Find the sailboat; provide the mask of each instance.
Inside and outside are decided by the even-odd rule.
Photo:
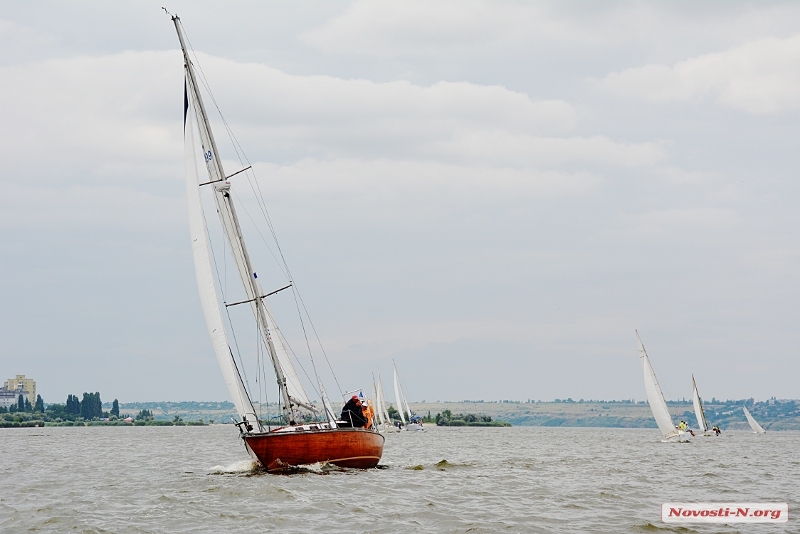
[[[712,436],[716,434],[711,431],[706,419],[701,399],[696,384],[696,382],[692,374],[693,394],[693,399],[692,397],[693,406],[699,428],[703,433],[704,436]]]
[[[183,52],[185,76],[184,105],[185,169],[191,243],[198,287],[203,312],[213,347],[224,379],[241,420],[237,424],[247,452],[269,471],[295,466],[325,462],[343,467],[364,468],[376,467],[382,455],[384,437],[374,429],[345,427],[345,421],[337,421],[318,376],[317,380],[324,409],[320,411],[309,398],[290,358],[286,343],[266,302],[267,297],[281,290],[265,293],[254,269],[246,246],[233,201],[230,177],[225,174],[199,89],[195,69],[187,50],[179,16],[171,16]],[[202,187],[211,187],[224,235],[246,295],[241,302],[223,303],[226,307],[247,304],[252,311],[259,335],[259,345],[265,348],[277,378],[283,422],[277,429],[265,424],[259,417],[241,375],[228,340],[209,243],[209,237],[201,197]],[[198,176],[195,138],[196,127],[208,177],[201,181]],[[303,408],[315,415],[316,421],[311,423],[304,421]]]
[[[420,417],[413,415],[408,404],[401,387],[398,374],[395,363],[393,361],[394,373],[394,384],[395,396],[397,404],[397,411],[398,411],[405,430],[412,431],[419,431],[424,430]],[[404,409],[409,418],[407,423],[404,414]]]
[[[662,434],[662,441],[688,441],[688,437],[687,433],[681,430],[674,425],[661,389],[643,344],[639,336],[638,331],[636,331],[636,335],[638,343],[639,351],[643,366],[645,389],[650,407],[658,427]]]
[[[392,422],[387,410],[382,385],[380,378],[380,373],[378,373],[377,383],[373,377],[373,390],[375,399],[375,409],[379,424],[379,429],[386,431],[395,431],[397,429]]]
[[[751,414],[745,406],[743,406],[743,411],[749,424],[753,431],[753,433],[760,434],[767,432],[759,423],[755,421]]]

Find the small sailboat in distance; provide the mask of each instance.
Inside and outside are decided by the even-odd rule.
[[[420,418],[412,413],[402,390],[399,379],[395,363],[393,361],[394,371],[394,383],[395,395],[397,403],[397,409],[398,411],[405,430],[414,431],[424,430],[422,423]],[[408,421],[407,423],[403,413],[404,409],[408,416]]]
[[[636,335],[638,343],[638,348],[643,366],[645,388],[649,404],[655,420],[663,438],[662,441],[688,441],[688,434],[674,425],[661,389],[643,344],[639,336],[638,331],[636,331]]]
[[[704,436],[712,436],[716,434],[711,431],[705,416],[701,398],[699,394],[694,376],[692,374],[693,393],[692,402],[699,428],[703,433]]]
[[[745,406],[743,406],[743,411],[749,424],[753,431],[753,433],[762,434],[766,432],[766,431],[759,423],[755,421],[751,414]]]

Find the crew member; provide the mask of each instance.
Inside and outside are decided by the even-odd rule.
[[[368,420],[363,413],[362,404],[358,396],[353,395],[344,406],[341,413],[340,422],[337,422],[337,425],[343,427],[350,427],[363,428],[368,426]]]

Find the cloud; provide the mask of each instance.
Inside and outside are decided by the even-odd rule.
[[[640,98],[652,102],[711,102],[755,115],[771,115],[800,109],[800,34],[785,39],[771,38],[752,41],[729,49],[723,52],[702,55],[679,62],[671,66],[660,64],[651,64],[608,74],[599,84],[602,89],[618,96]]]

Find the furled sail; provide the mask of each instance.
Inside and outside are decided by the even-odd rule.
[[[757,422],[755,420],[745,406],[743,406],[743,410],[749,424],[754,432],[755,433],[766,433],[765,429]]]
[[[704,413],[702,402],[694,378],[692,374],[693,390],[693,406],[697,421],[701,431],[707,432],[709,429]]]
[[[197,283],[203,312],[216,357],[231,398],[240,416],[253,426],[259,426],[255,410],[243,383],[229,347],[216,289],[199,186],[197,168],[192,114],[187,113],[185,119],[185,167],[190,235]]]
[[[642,343],[637,330],[636,334],[643,366],[645,389],[650,407],[658,427],[664,438],[670,437],[678,434],[669,413],[667,405],[648,356]]]
[[[394,372],[394,386],[395,396],[397,407],[400,419],[405,426],[406,422],[405,417],[403,413],[404,408],[403,408],[401,392],[397,371],[395,365]]]

